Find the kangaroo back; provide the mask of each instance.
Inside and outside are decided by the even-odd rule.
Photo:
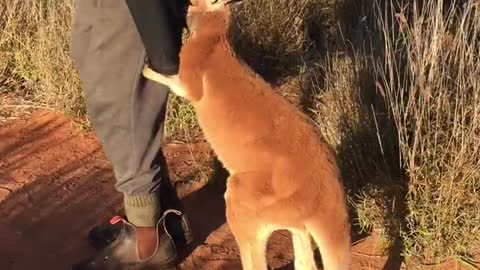
[[[310,244],[307,240],[311,234],[320,248],[326,270],[348,270],[350,259],[350,236],[345,195],[333,152],[324,141],[318,130],[302,112],[280,95],[266,82],[243,63],[237,59],[231,48],[227,38],[230,22],[230,1],[217,0],[212,3],[207,0],[196,0],[189,9],[189,26],[192,31],[180,54],[180,67],[178,76],[167,77],[154,72],[147,67],[143,72],[146,77],[169,86],[174,92],[190,101],[195,109],[200,126],[206,138],[221,161],[230,174],[225,195],[227,220],[239,246],[243,269],[267,269],[265,254],[268,237],[275,230],[286,229],[294,232],[295,266],[310,268],[315,265]]]

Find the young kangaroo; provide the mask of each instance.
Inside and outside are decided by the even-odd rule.
[[[325,270],[347,270],[350,264],[350,232],[345,195],[333,154],[308,118],[274,91],[271,86],[236,58],[227,40],[230,23],[230,6],[239,1],[205,0],[193,0],[193,5],[189,7],[188,18],[191,35],[181,49],[179,74],[171,77],[163,76],[146,67],[143,72],[145,77],[169,86],[174,93],[187,99],[193,104],[200,125],[209,143],[230,174],[225,195],[227,221],[239,246],[243,270],[267,270],[266,253],[267,240],[273,231],[287,228],[292,234],[296,269],[316,269],[310,235],[319,246]]]

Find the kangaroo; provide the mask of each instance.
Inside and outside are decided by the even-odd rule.
[[[187,99],[193,105],[201,128],[207,141],[230,174],[225,195],[227,222],[239,247],[242,266],[244,270],[258,270],[267,269],[266,252],[268,238],[275,230],[286,229],[292,233],[296,269],[317,269],[314,259],[311,236],[319,248],[325,270],[345,270],[350,268],[350,231],[345,194],[333,152],[325,142],[318,130],[304,114],[280,95],[264,80],[236,57],[227,39],[231,17],[231,8],[241,1],[203,0],[193,0],[188,9],[187,20],[191,32],[180,53],[179,75],[165,76],[157,73],[146,65],[142,73],[146,78],[166,85],[177,95]]]

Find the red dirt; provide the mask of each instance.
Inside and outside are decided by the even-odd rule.
[[[87,245],[86,236],[92,225],[103,221],[121,210],[121,196],[113,188],[114,179],[109,165],[93,133],[84,133],[74,127],[71,122],[59,114],[48,112],[37,112],[25,119],[7,123],[0,127],[0,269],[6,270],[43,269],[55,270],[68,269],[70,264],[95,251]],[[165,150],[172,180],[185,182],[184,188],[180,193],[194,228],[197,240],[193,250],[181,252],[182,260],[179,269],[185,270],[198,269],[241,269],[237,246],[225,222],[222,189],[215,185],[204,185],[195,178],[203,164],[211,161],[211,151],[205,143],[192,145],[166,145]],[[354,247],[352,269],[400,269],[386,263],[387,259],[378,253],[375,238],[370,237]],[[270,266],[274,269],[293,269],[291,262],[293,258],[289,233],[279,232],[274,234],[269,242],[268,257]],[[441,269],[460,269],[453,262]]]

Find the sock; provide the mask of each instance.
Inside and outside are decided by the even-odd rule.
[[[147,195],[136,196],[124,195],[124,205],[127,218],[129,222],[138,227],[155,227],[157,223],[161,216],[161,208],[159,199],[157,194],[151,194]]]

